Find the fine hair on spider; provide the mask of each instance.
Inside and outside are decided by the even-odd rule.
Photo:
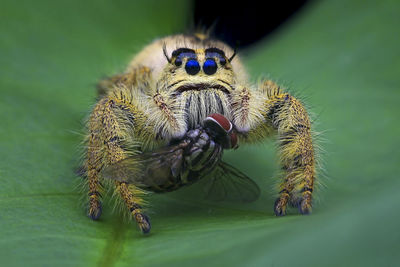
[[[99,220],[102,212],[103,193],[110,187],[114,197],[143,233],[149,233],[151,228],[150,219],[146,214],[148,192],[160,193],[173,191],[202,179],[210,182],[207,191],[218,199],[240,199],[255,200],[259,194],[258,186],[245,174],[222,160],[223,149],[233,148],[222,144],[235,140],[242,145],[258,143],[277,134],[277,147],[281,173],[273,210],[276,216],[287,215],[287,207],[294,204],[302,215],[312,213],[313,194],[317,176],[315,150],[317,146],[313,134],[313,128],[309,113],[301,100],[273,81],[268,79],[252,84],[235,48],[202,32],[169,36],[153,41],[134,57],[127,67],[125,72],[117,74],[100,83],[101,93],[88,118],[83,176],[87,177],[87,189],[86,200],[88,204],[87,216],[93,220]],[[216,135],[210,130],[225,129],[222,135]],[[233,125],[234,133],[222,125]],[[217,122],[220,126],[210,127],[212,121]]]
[[[171,58],[169,57],[168,56],[166,45],[165,41],[163,44],[163,51],[164,55],[168,62],[169,63],[171,63]]]

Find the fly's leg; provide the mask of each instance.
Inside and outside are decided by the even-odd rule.
[[[100,100],[94,109],[89,120],[89,143],[86,166],[89,183],[89,207],[88,216],[94,220],[98,219],[101,213],[100,192],[101,188],[100,181],[100,174],[102,169],[127,157],[127,152],[122,148],[123,141],[131,137],[133,130],[129,128],[134,124],[126,125],[128,120],[135,118],[135,126],[140,127],[144,123],[139,120],[144,115],[129,102],[126,102],[124,97],[119,98],[114,95],[110,95]],[[139,204],[142,201],[139,193],[136,197],[134,192],[141,192],[133,185],[128,185],[124,183],[115,182],[116,190],[142,231],[147,234],[150,230],[150,224],[148,218],[143,214],[142,209]]]
[[[182,169],[181,179],[186,184],[188,178],[193,179],[193,177],[199,178],[204,176],[212,171],[221,159],[223,151],[222,147],[218,144],[214,142],[208,134],[204,130],[200,129],[196,129],[194,130],[190,130],[187,134],[187,136],[191,141],[190,149],[184,153],[184,163]]]

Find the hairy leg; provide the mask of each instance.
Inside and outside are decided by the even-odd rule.
[[[129,103],[124,102],[122,97],[119,99],[111,95],[99,101],[92,113],[89,122],[89,144],[87,158],[87,173],[89,184],[89,203],[88,216],[96,221],[100,217],[101,213],[100,190],[101,192],[100,175],[102,169],[127,157],[127,153],[122,146],[123,140],[132,135],[132,132],[127,132],[129,127],[123,124],[129,120],[126,118],[133,118],[138,117],[138,111]],[[150,230],[150,224],[147,216],[142,213],[142,209],[138,203],[141,202],[140,196],[134,196],[134,186],[115,181],[115,186],[119,196],[123,201],[131,214],[138,224],[143,233],[148,233]]]
[[[115,189],[117,193],[118,193],[128,209],[132,217],[136,222],[142,233],[146,234],[150,232],[151,226],[148,216],[144,213],[142,207],[138,204],[143,201],[140,197],[134,194],[135,188],[131,188],[135,186],[121,182],[115,181],[116,188]]]
[[[138,83],[142,83],[148,80],[151,74],[150,69],[143,66],[138,68],[133,69],[129,72],[122,74],[118,74],[104,79],[100,81],[97,85],[97,90],[98,96],[102,97],[106,95],[113,90],[115,86],[122,85],[128,87],[136,86]]]
[[[285,215],[289,197],[296,198],[295,194],[300,194],[299,208],[299,212],[303,214],[310,214],[312,207],[312,194],[314,186],[315,172],[315,165],[314,152],[311,133],[311,123],[308,115],[304,107],[298,100],[287,93],[282,92],[278,86],[272,82],[266,82],[264,90],[268,96],[266,117],[268,118],[271,124],[278,132],[281,162],[285,175],[283,181],[280,186],[279,196],[275,203],[274,211],[277,216]]]
[[[286,210],[287,204],[295,199],[300,199],[296,203],[298,204],[299,212],[303,214],[310,214],[312,207],[312,194],[314,186],[315,172],[315,165],[314,152],[311,131],[311,123],[308,115],[304,107],[297,99],[281,90],[278,85],[271,81],[266,81],[261,85],[260,90],[254,94],[244,88],[238,101],[236,99],[238,114],[249,114],[248,117],[241,117],[240,120],[236,119],[239,123],[249,121],[249,125],[253,125],[241,140],[254,141],[267,137],[272,132],[277,132],[279,140],[279,151],[282,168],[284,172],[282,181],[280,185],[279,197],[277,199],[274,206],[274,211],[277,216],[282,216],[286,214]],[[255,98],[263,100],[256,102]],[[251,106],[251,101],[254,101]]]

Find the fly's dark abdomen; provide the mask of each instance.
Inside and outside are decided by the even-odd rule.
[[[202,129],[196,129],[188,132],[183,140],[177,145],[171,146],[168,152],[160,152],[152,153],[148,156],[153,160],[142,163],[145,165],[142,180],[138,185],[144,189],[155,192],[167,192],[176,190],[183,186],[192,184],[208,174],[219,162],[222,156],[222,147],[213,141],[207,133]]]

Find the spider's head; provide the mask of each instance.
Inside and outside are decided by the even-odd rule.
[[[206,35],[202,34],[196,34],[192,35],[178,35],[165,38],[160,40],[162,47],[160,49],[164,57],[162,70],[159,77],[161,81],[165,81],[165,85],[162,90],[168,91],[172,96],[180,94],[187,91],[214,90],[220,91],[228,95],[235,89],[235,85],[242,77],[244,72],[234,50],[227,45],[219,41],[210,38]]]
[[[157,40],[143,49],[134,59],[129,66],[127,71],[138,66],[146,66],[150,68],[152,72],[152,78],[156,83],[153,89],[159,92],[167,93],[172,96],[190,90],[197,91],[201,90],[214,89],[228,94],[235,90],[235,85],[247,80],[247,75],[243,67],[234,50],[226,44],[220,41],[208,37],[210,36],[203,34],[195,34],[191,35],[176,35],[170,36]]]
[[[194,127],[202,122],[208,114],[219,113],[231,120],[231,111],[230,96],[235,90],[238,84],[243,82],[246,75],[240,62],[234,50],[224,43],[208,38],[208,36],[200,34],[190,35],[191,36],[180,35],[168,38],[163,40],[162,51],[165,59],[165,63],[159,80],[163,86],[160,86],[160,92],[166,95],[172,100],[184,111],[189,127]]]
[[[216,47],[199,48],[195,49],[185,47],[181,47],[174,50],[170,58],[169,59],[165,48],[164,51],[169,63],[166,67],[166,73],[168,73],[169,79],[168,90],[173,94],[180,94],[186,91],[217,90],[229,95],[233,89],[234,91],[235,78],[235,74],[233,70],[231,62],[235,55],[234,53],[228,58],[223,50]]]
[[[210,38],[206,35],[196,34],[194,35],[174,35],[156,41],[144,49],[131,63],[131,67],[137,67],[138,65],[147,66],[152,70],[152,85],[145,87],[149,89],[149,95],[160,94],[174,112],[179,113],[183,112],[189,127],[194,127],[202,123],[206,116],[213,113],[219,113],[232,120],[230,99],[238,85],[246,82],[247,76],[239,59],[235,55],[235,51],[227,45],[219,41]]]

